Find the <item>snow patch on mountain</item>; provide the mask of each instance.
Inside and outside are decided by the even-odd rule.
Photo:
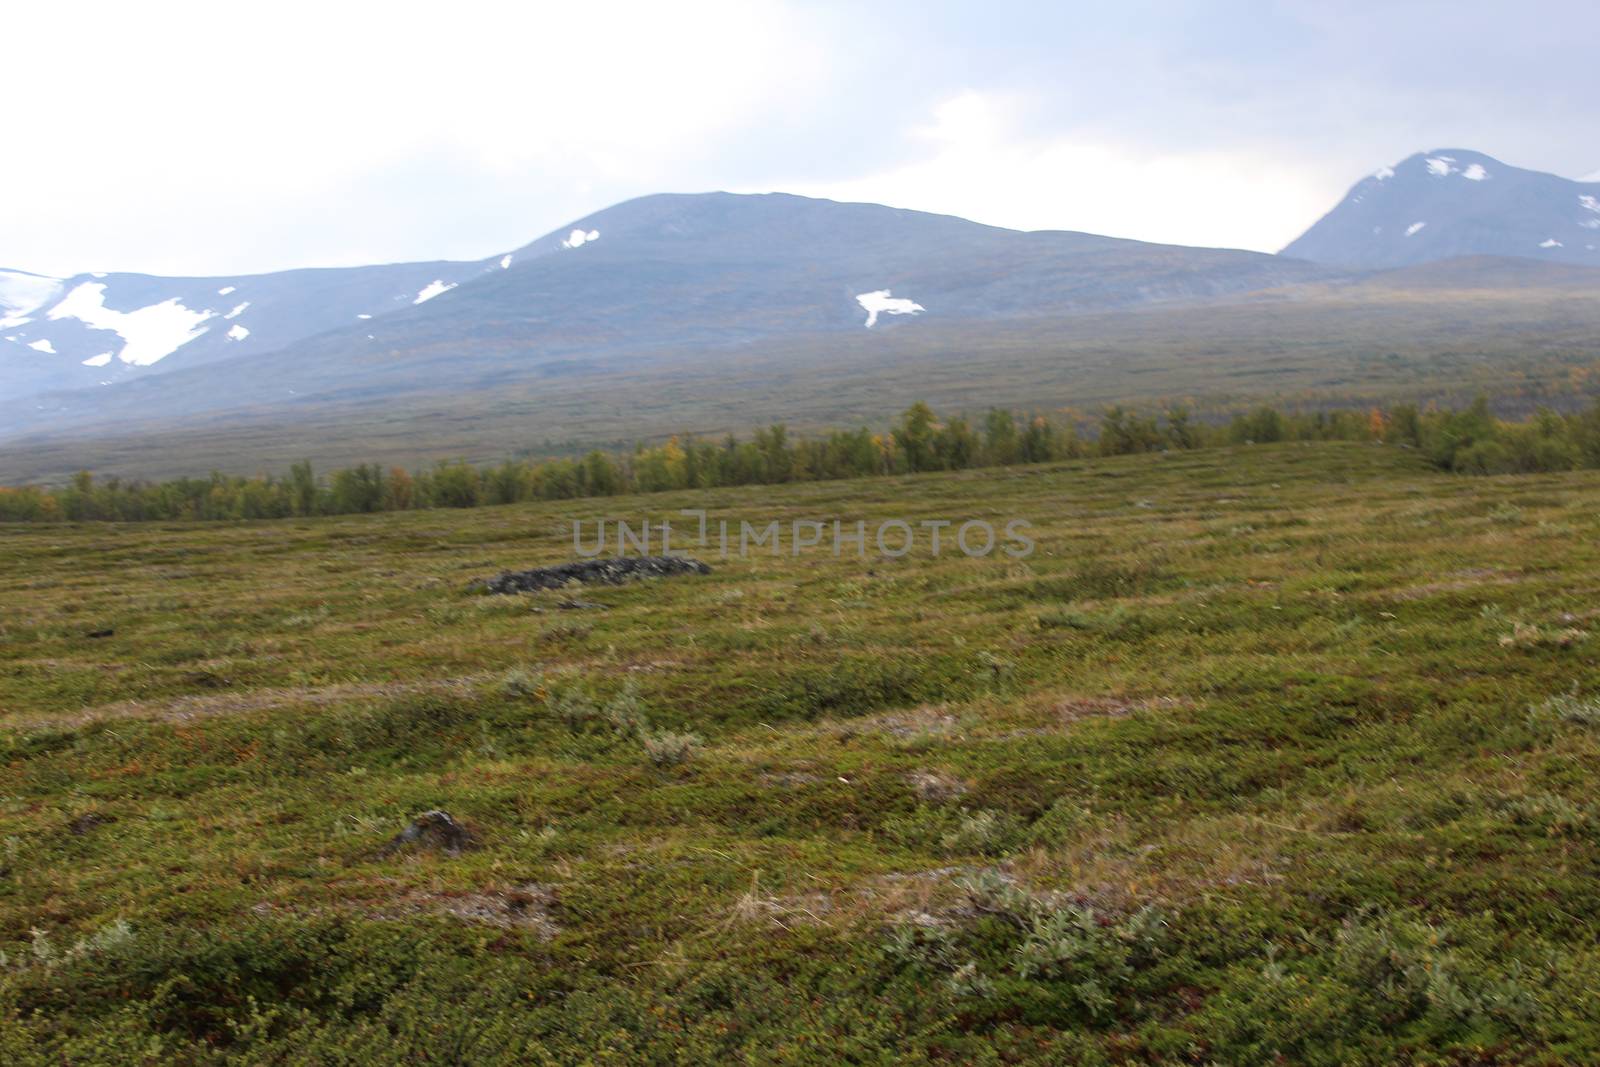
[[[235,318],[250,306],[250,301],[244,301],[237,305],[231,310],[222,316],[223,318],[230,320]]]
[[[512,262],[513,258],[513,254],[506,254],[501,258],[500,263],[501,269],[508,269]]]
[[[113,353],[109,352],[105,352],[93,357],[81,361],[81,365],[89,367],[98,368],[106,366],[110,363],[113,357]]]
[[[1425,221],[1417,221],[1408,226],[1405,231],[1405,236],[1410,237],[1421,231],[1427,224]]]
[[[47,339],[42,339],[27,343],[27,347],[40,352],[53,355],[57,353],[51,341]]]
[[[227,332],[226,337],[231,341],[241,341],[246,339],[250,335],[250,330],[241,324],[234,324]]]
[[[1565,247],[1562,242],[1552,237],[1540,242],[1539,247],[1544,249]]]
[[[59,279],[20,272],[0,270],[0,329],[14,328],[25,324],[31,320],[30,314],[54,298],[63,285]]]
[[[894,298],[890,290],[886,289],[856,295],[856,301],[869,314],[864,324],[868,328],[874,327],[880,313],[898,315],[920,313],[926,309],[908,298]]]
[[[1482,164],[1474,162],[1462,167],[1456,166],[1458,159],[1452,156],[1427,157],[1425,163],[1429,174],[1436,177],[1447,177],[1455,173],[1468,181],[1480,182],[1489,178],[1490,174]]]
[[[441,280],[436,279],[419,291],[412,303],[421,304],[457,286],[454,282],[446,283]]]
[[[597,240],[600,235],[598,230],[590,230],[574,229],[562,242],[562,248],[573,249],[578,248],[587,243]]]
[[[1379,181],[1384,181],[1393,177],[1396,172],[1392,167],[1384,166],[1374,173],[1373,177]]]
[[[226,296],[236,291],[236,286],[228,285],[217,290],[217,295]]]
[[[119,312],[104,305],[105,284],[86,282],[78,285],[62,300],[47,312],[47,318],[54,320],[73,318],[92,328],[113,331],[125,342],[117,356],[123,363],[148,367],[207,331],[199,324],[215,316],[211,310],[197,311],[184,306],[176,297],[129,312]]]

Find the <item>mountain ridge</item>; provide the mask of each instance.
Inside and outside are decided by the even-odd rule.
[[[909,321],[1003,320],[1188,300],[1206,300],[1327,276],[1323,267],[1258,253],[1161,245],[1066,231],[1014,231],[944,215],[783,195],[718,193],[652,194],[587,215],[501,257],[464,265],[469,276],[419,300],[360,321],[348,316],[261,355],[220,360],[172,359],[164,373],[106,388],[39,394],[7,430],[163,411],[177,417],[355,387],[376,396],[408,391],[417,379],[448,377],[466,387],[531,373],[552,361],[597,358],[666,347],[725,347],[782,336],[901,327]],[[435,265],[405,265],[413,281],[439,273]],[[862,300],[889,301],[876,315]]]
[[[256,440],[295,441],[298,425],[361,424],[361,433],[392,434],[397,420],[447,451],[453,439],[484,448],[484,434],[456,432],[472,412],[492,412],[502,428],[513,411],[526,413],[525,439],[539,439],[553,425],[566,440],[631,376],[734,396],[766,396],[763,418],[782,417],[776,399],[803,376],[847,350],[873,381],[944,362],[962,353],[1045,345],[1031,372],[1064,381],[1048,354],[1071,343],[1071,360],[1125,359],[1143,318],[1152,312],[1257,305],[1371,306],[1377,321],[1396,322],[1395,339],[1363,335],[1352,340],[1428,356],[1455,331],[1435,314],[1417,336],[1399,311],[1442,294],[1462,304],[1463,326],[1500,314],[1531,324],[1546,304],[1561,315],[1551,339],[1564,339],[1587,318],[1564,304],[1594,289],[1594,269],[1562,260],[1458,249],[1451,241],[1415,242],[1424,254],[1400,263],[1336,264],[1291,256],[1316,228],[1280,255],[1166,245],[1070,231],[1016,231],[946,215],[774,193],[652,193],[582,216],[509,252],[479,260],[310,269],[233,279],[179,279],[199,293],[175,301],[205,331],[105,386],[22,379],[27,398],[0,415],[0,439],[9,448],[61,452],[62,443],[120,440],[213,439],[235,426]],[[31,331],[64,323],[103,342],[93,306],[56,313],[86,290],[117,315],[147,314],[172,302],[175,280],[123,274],[59,279],[0,271],[0,305],[12,351],[0,350],[0,396],[25,368],[78,361],[84,341],[59,332],[47,353]],[[1567,180],[1506,167],[1479,152],[1420,153],[1359,183],[1346,200],[1388,197],[1393,190],[1461,204],[1532,175],[1535,189],[1567,190]],[[1275,320],[1265,311],[1242,311],[1233,318],[1274,331],[1271,344],[1249,344],[1247,379],[1269,381],[1272,361],[1336,340],[1322,312]],[[1114,350],[1081,343],[1074,322],[1086,315],[1117,339]],[[1173,353],[1171,314],[1152,333]],[[295,330],[274,335],[267,313],[290,320]],[[716,410],[716,397],[699,396],[686,410]],[[60,467],[27,462],[12,469],[57,472]],[[754,414],[742,403],[725,426]],[[245,339],[227,340],[235,324],[250,330]]]

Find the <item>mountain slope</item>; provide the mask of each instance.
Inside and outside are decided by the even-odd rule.
[[[1257,253],[1154,245],[1077,233],[1011,231],[940,215],[774,194],[752,196],[716,193],[641,197],[576,221],[501,260],[471,266],[476,275],[427,302],[309,336],[270,354],[198,365],[110,388],[39,396],[3,430],[82,428],[155,416],[176,419],[274,403],[300,408],[325,400],[383,403],[413,393],[483,391],[620,358],[670,351],[678,360],[697,350],[818,334],[915,329],[930,332],[957,321],[1001,322],[1178,301],[1196,302],[1330,276],[1312,264]]]
[[[109,384],[153,373],[274,351],[313,334],[358,323],[420,303],[484,273],[501,269],[502,256],[478,262],[426,262],[344,268],[294,270],[252,276],[177,278],[128,273],[86,274],[60,279],[0,269],[0,397],[13,398],[46,390]]]
[[[405,392],[365,393],[358,379],[312,399],[264,397],[258,405],[180,419],[129,412],[115,423],[79,431],[11,438],[0,444],[0,484],[63,480],[79,468],[130,477],[169,477],[217,469],[233,473],[278,472],[308,457],[321,469],[374,461],[414,469],[445,457],[490,462],[525,449],[544,455],[691,433],[713,438],[782,421],[798,432],[886,423],[913,398],[976,416],[989,406],[1088,415],[1117,402],[1152,411],[1179,397],[1208,415],[1242,410],[1268,399],[1298,405],[1386,405],[1401,400],[1462,406],[1484,392],[1508,415],[1572,399],[1571,371],[1600,361],[1600,308],[1582,268],[1522,262],[1508,268],[1506,278],[1528,275],[1518,267],[1548,267],[1555,283],[1503,289],[1481,265],[1459,280],[1444,265],[1310,284],[1203,304],[1166,304],[1056,317],[958,320],[890,319],[901,326],[804,334],[727,347],[689,346],[507,367],[501,379],[464,385],[450,374],[415,374]]]
[[[1283,254],[1331,265],[1366,269],[1398,267],[1462,256],[1513,256],[1600,266],[1600,182],[1575,182],[1558,176],[1509,166],[1484,154],[1462,149],[1444,149],[1418,154],[1359,181],[1339,205],[1283,250]]]

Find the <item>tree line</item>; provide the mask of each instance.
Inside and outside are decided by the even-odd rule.
[[[1083,433],[1076,424],[1060,425],[1045,416],[992,409],[976,421],[960,415],[942,418],[923,402],[913,403],[886,433],[860,428],[807,438],[793,435],[781,424],[758,430],[747,441],[731,434],[719,441],[675,437],[661,444],[614,452],[596,450],[578,458],[510,459],[490,467],[449,460],[415,471],[367,463],[318,475],[309,461],[293,464],[285,476],[212,476],[161,481],[102,479],[81,471],[65,487],[0,487],[0,522],[240,520],[489,505],[673,490],[824,480],[1025,464],[1084,457],[1288,441],[1373,441],[1420,449],[1439,470],[1484,474],[1600,468],[1600,404],[1570,416],[1543,409],[1521,423],[1495,419],[1483,398],[1464,410],[1440,410],[1401,405],[1387,409],[1287,411],[1265,405],[1221,423],[1201,420],[1182,404],[1154,413],[1110,407]]]

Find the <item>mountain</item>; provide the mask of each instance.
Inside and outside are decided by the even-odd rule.
[[[175,419],[273,403],[301,407],[323,400],[382,402],[419,391],[497,389],[506,383],[671,349],[677,354],[805,335],[912,328],[935,331],[957,320],[998,322],[1162,303],[1203,301],[1324,277],[1329,272],[1306,262],[1255,253],[1158,245],[1069,232],[1018,232],[927,213],[790,196],[713,194],[647,196],[586,216],[506,256],[469,264],[426,264],[206,280],[139,279],[121,306],[207,331],[161,359],[163,371],[100,389],[50,392],[8,415],[0,431],[43,428],[81,430],[156,416]],[[68,330],[106,334],[67,317],[100,282],[74,279],[15,317],[26,320],[7,333],[22,344],[45,338],[69,364],[94,347]],[[226,340],[235,323],[252,330],[242,342]],[[244,355],[260,330],[262,351]],[[286,294],[274,304],[264,295],[279,288]]]
[[[478,262],[433,262],[327,269],[303,269],[261,275],[203,278],[173,278],[130,273],[96,273],[56,279],[14,270],[0,270],[0,397],[15,397],[52,389],[114,384],[150,373],[267,353],[332,328],[354,325],[396,309],[418,305],[464,282],[510,263],[504,256]]]
[[[1574,181],[1549,174],[1512,167],[1486,155],[1463,149],[1443,149],[1415,155],[1359,181],[1335,208],[1283,250],[1282,254],[1329,265],[1369,269],[1400,267],[1461,256],[1515,256],[1600,267],[1600,181]]]
[[[1150,244],[1072,232],[1006,230],[947,216],[790,196],[711,194],[644,196],[579,219],[513,252],[475,262],[305,271],[238,279],[44,278],[14,272],[3,276],[14,352],[0,350],[0,362],[82,364],[71,338],[21,332],[68,326],[83,286],[128,279],[113,308],[181,308],[204,331],[148,365],[131,363],[106,387],[50,389],[0,408],[0,484],[59,479],[83,467],[130,477],[282,468],[296,460],[417,464],[452,455],[487,461],[524,447],[545,451],[615,444],[683,431],[712,436],[781,420],[803,430],[876,421],[916,396],[952,410],[1109,405],[1188,397],[1224,409],[1269,394],[1368,403],[1397,393],[1456,401],[1478,389],[1541,398],[1567,386],[1569,366],[1600,358],[1596,270],[1556,260],[1480,254],[1383,270],[1322,265],[1290,256]],[[1516,177],[1486,158],[1447,151],[1373,180],[1380,196],[1423,179],[1480,190]],[[252,330],[242,342],[226,340],[235,322]],[[24,347],[42,338],[57,352]]]

